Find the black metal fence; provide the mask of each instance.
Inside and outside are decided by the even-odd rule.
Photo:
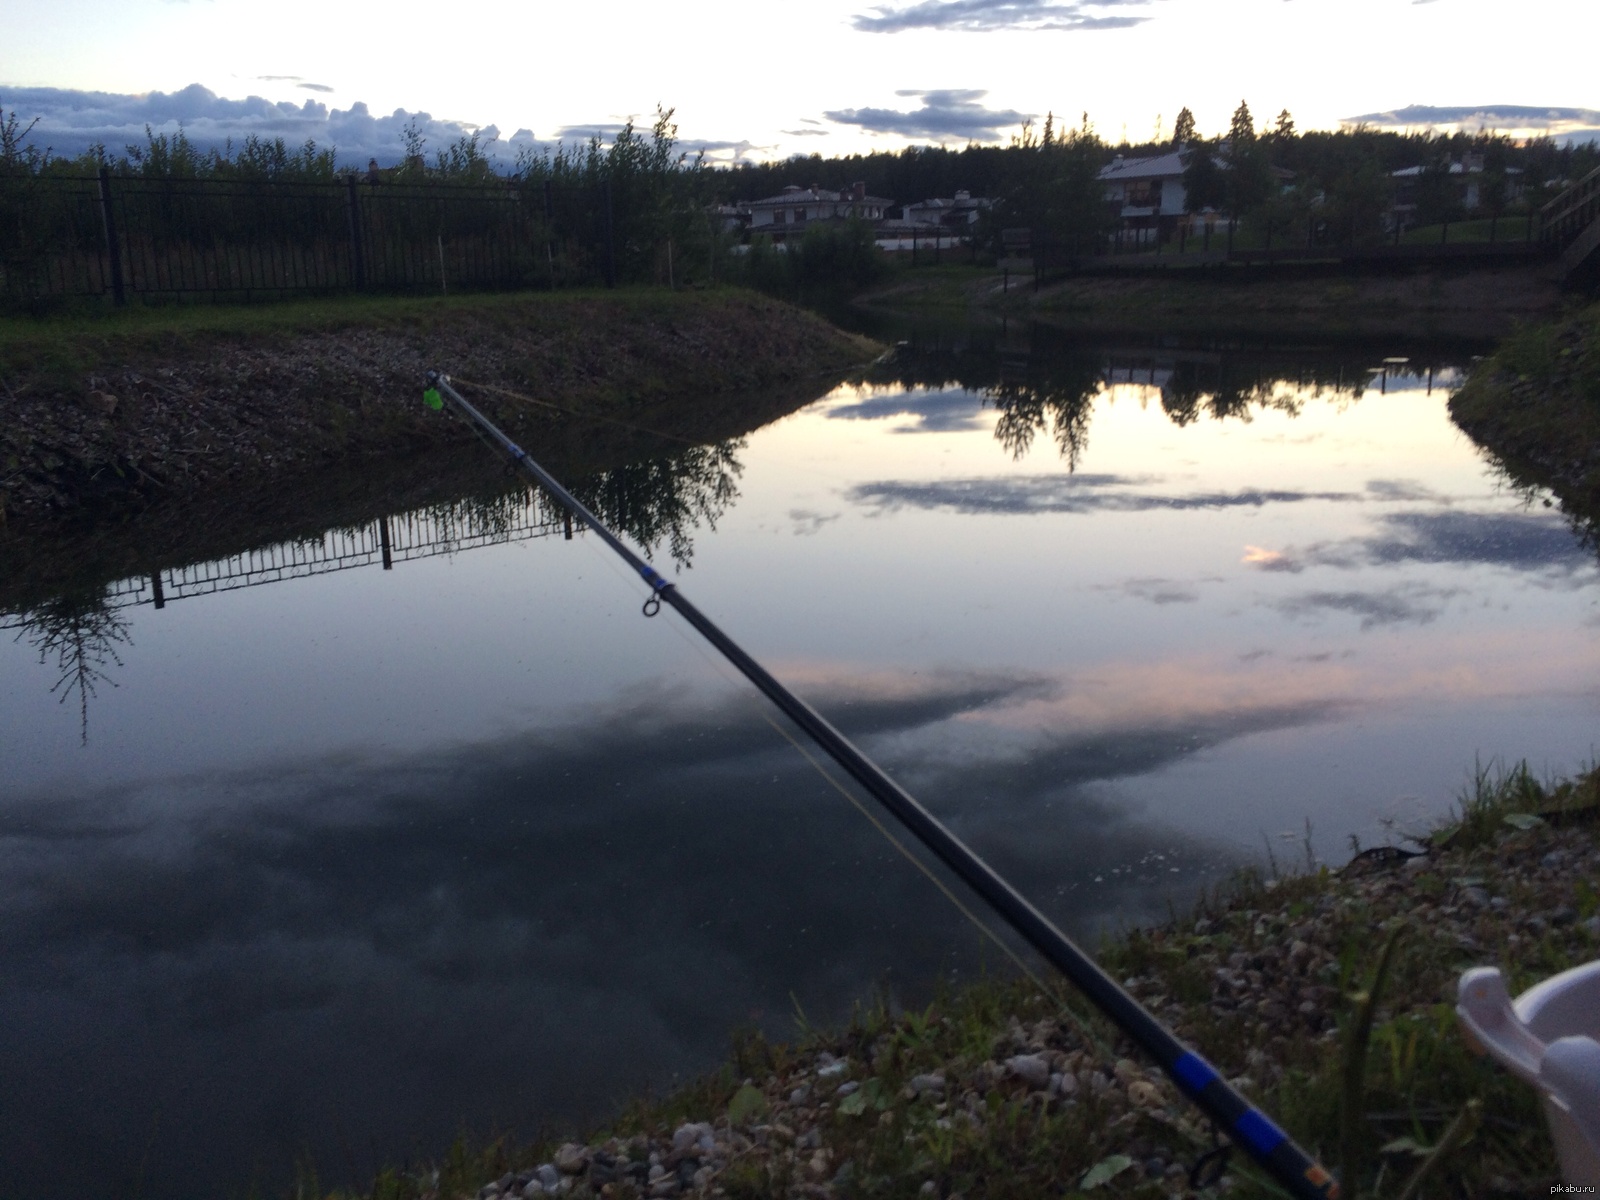
[[[135,297],[242,299],[349,291],[418,291],[485,290],[615,283],[619,268],[610,185],[558,185],[496,179],[482,184],[370,182],[353,178],[325,183],[128,177],[103,171],[97,176],[29,176],[0,179],[0,301],[12,306],[69,297],[105,297],[120,305]]]

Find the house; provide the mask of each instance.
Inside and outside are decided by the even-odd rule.
[[[1119,155],[1099,172],[1098,178],[1104,189],[1104,199],[1115,207],[1122,219],[1123,227],[1128,229],[1171,228],[1187,213],[1185,188],[1183,178],[1191,151],[1187,147],[1158,156],[1129,158]]]
[[[797,237],[817,224],[854,219],[880,223],[893,201],[887,198],[868,196],[864,182],[858,182],[847,192],[837,192],[816,187],[804,188],[791,184],[779,195],[749,202],[750,233],[767,235],[780,244],[790,237]]]
[[[743,204],[713,204],[706,209],[708,218],[716,229],[724,235],[741,234],[747,226],[751,218],[749,207]]]
[[[955,232],[967,232],[977,223],[980,213],[992,206],[992,200],[983,197],[973,198],[967,190],[957,190],[952,198],[934,198],[902,206],[902,221],[909,226],[936,227]]]
[[[900,217],[883,220],[877,227],[877,244],[880,249],[896,251],[926,249],[936,252],[969,243],[981,213],[992,206],[992,199],[971,196],[968,191],[959,190],[950,198],[934,198],[902,206]]]
[[[1489,179],[1482,154],[1468,154],[1459,160],[1451,160],[1445,172],[1456,201],[1467,213],[1477,213],[1486,207],[1486,190],[1484,185]],[[1430,168],[1420,165],[1393,171],[1394,197],[1390,211],[1390,221],[1404,227],[1416,224],[1424,177]],[[1502,205],[1508,205],[1522,196],[1523,188],[1520,168],[1508,167],[1504,169]]]

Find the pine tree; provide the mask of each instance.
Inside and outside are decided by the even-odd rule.
[[[1246,102],[1243,99],[1231,118],[1229,138],[1237,151],[1255,141],[1255,130],[1252,116]]]
[[[1286,141],[1293,138],[1296,133],[1295,124],[1289,111],[1285,108],[1278,114],[1273,132],[1274,138],[1281,141]]]
[[[1194,117],[1190,109],[1186,105],[1180,111],[1176,119],[1173,142],[1175,146],[1180,148],[1196,139],[1197,130]]]

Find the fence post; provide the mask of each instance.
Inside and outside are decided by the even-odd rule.
[[[363,242],[361,234],[360,205],[357,179],[353,175],[347,179],[348,225],[351,246],[353,283],[356,290],[361,291],[366,289],[366,277]]]
[[[110,173],[107,167],[102,166],[99,170],[99,189],[108,255],[110,279],[114,304],[119,307],[126,305],[125,285],[122,268],[121,248],[112,199]]]
[[[554,291],[556,287],[556,277],[554,265],[553,250],[554,243],[552,182],[547,178],[542,185],[545,228],[545,243],[551,290]]]
[[[614,231],[613,194],[611,182],[608,178],[602,185],[603,190],[605,225],[605,283],[607,288],[614,288],[616,284],[615,244]]]

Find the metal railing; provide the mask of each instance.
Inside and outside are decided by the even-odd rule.
[[[383,517],[364,525],[326,531],[318,537],[278,543],[215,560],[161,570],[112,582],[105,587],[105,607],[120,608],[149,604],[159,608],[174,600],[366,567],[392,568],[396,563],[446,555],[490,545],[571,533],[570,521],[552,510],[531,490],[506,499],[491,515],[459,503]]]
[[[114,174],[104,169],[96,176],[27,176],[0,178],[0,299],[12,304],[67,297],[106,297],[121,305],[133,297],[246,299],[350,291],[416,291],[487,290],[615,283],[619,267],[617,229],[629,230],[627,203],[613,204],[609,183],[560,185],[497,178],[478,183],[368,181],[355,178],[318,182],[222,179],[158,179]],[[627,233],[633,257],[650,254],[634,230]]]

